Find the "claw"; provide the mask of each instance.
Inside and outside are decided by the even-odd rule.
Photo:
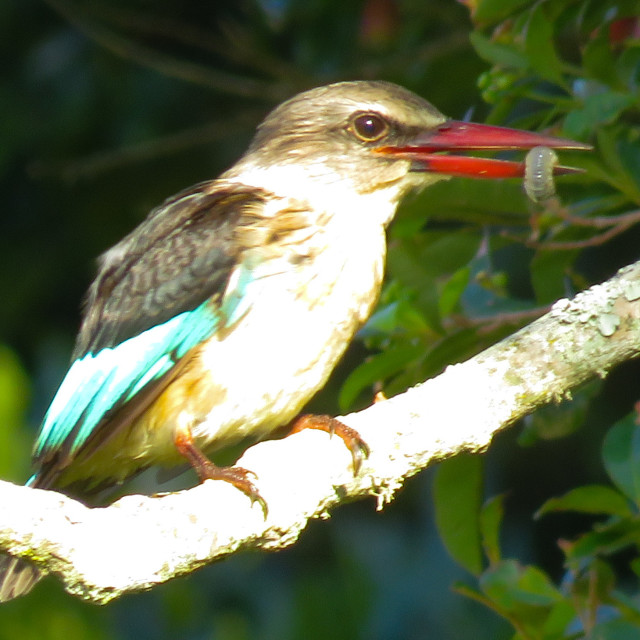
[[[257,480],[257,475],[250,470],[240,467],[220,467],[211,462],[199,448],[194,443],[190,429],[183,427],[176,431],[174,443],[179,453],[189,461],[198,475],[201,481],[209,479],[226,481],[236,487],[251,499],[251,503],[259,502],[266,520],[268,513],[268,506],[253,483],[247,476],[252,476]]]
[[[341,438],[349,450],[352,456],[352,464],[354,472],[354,476],[357,476],[362,466],[363,462],[370,454],[370,448],[355,429],[348,426],[336,419],[327,415],[304,414],[296,419],[290,432],[290,434],[296,433],[308,428],[320,430],[329,433],[331,436],[336,435]]]
[[[207,463],[197,470],[202,481],[209,479],[226,481],[237,488],[250,498],[252,504],[258,502],[263,512],[266,521],[268,513],[268,506],[266,502],[260,494],[257,488],[247,476],[252,476],[257,480],[257,476],[253,471],[240,467],[233,466],[229,467],[219,467],[207,459]]]

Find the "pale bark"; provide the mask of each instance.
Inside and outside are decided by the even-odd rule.
[[[0,549],[34,560],[43,571],[58,574],[69,592],[101,604],[130,591],[142,590],[243,549],[278,549],[294,543],[309,519],[324,516],[340,502],[373,495],[380,509],[406,480],[432,462],[464,451],[483,451],[496,432],[544,404],[561,401],[574,387],[595,376],[603,377],[616,364],[634,357],[640,352],[640,262],[621,271],[616,277],[576,296],[573,301],[559,300],[547,315],[463,364],[451,366],[441,375],[398,396],[340,419],[357,429],[372,450],[357,478],[352,475],[349,452],[339,439],[311,429],[279,441],[261,443],[248,450],[238,464],[257,472],[256,485],[270,507],[266,521],[260,507],[226,482],[210,481],[189,490],[160,497],[126,496],[107,508],[89,508],[60,494],[0,482]]]

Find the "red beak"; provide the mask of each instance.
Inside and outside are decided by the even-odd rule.
[[[567,150],[592,150],[590,145],[565,139],[509,128],[449,120],[434,129],[420,134],[406,146],[388,146],[377,149],[377,151],[414,160],[416,171],[432,172],[456,176],[493,179],[525,176],[525,162],[518,162],[465,156],[445,155],[438,152],[451,151],[484,150],[511,150],[515,149],[528,150],[538,146]],[[554,175],[580,172],[582,170],[556,165],[553,169]]]

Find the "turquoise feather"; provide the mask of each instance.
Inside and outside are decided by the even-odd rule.
[[[208,301],[194,310],[180,314],[168,321],[145,331],[112,348],[105,348],[94,354],[90,353],[75,361],[63,381],[46,415],[34,452],[36,457],[47,455],[62,446],[69,437],[73,437],[71,444],[72,454],[82,447],[104,416],[110,411],[129,401],[146,386],[164,375],[191,349],[214,334],[219,322],[219,315],[213,305]]]

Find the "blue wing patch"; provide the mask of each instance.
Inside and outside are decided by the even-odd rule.
[[[143,223],[102,257],[96,278],[90,288],[71,366],[46,415],[34,449],[34,456],[38,471],[30,482],[37,487],[54,486],[59,475],[78,456],[91,455],[116,431],[129,425],[156,400],[174,374],[179,375],[180,362],[189,351],[221,330],[230,330],[250,309],[257,265],[262,261],[240,241],[236,233],[237,225],[260,224],[263,219],[256,213],[269,197],[269,193],[250,187],[209,181],[193,187],[169,199],[152,211]]]
[[[63,381],[45,417],[34,451],[34,457],[40,458],[58,449],[70,438],[70,455],[75,454],[83,445],[106,414],[130,400],[146,386],[164,375],[191,349],[215,333],[221,316],[208,300],[192,311],[182,313],[162,324],[151,328],[111,348],[105,348],[94,354],[89,353],[74,362]]]

